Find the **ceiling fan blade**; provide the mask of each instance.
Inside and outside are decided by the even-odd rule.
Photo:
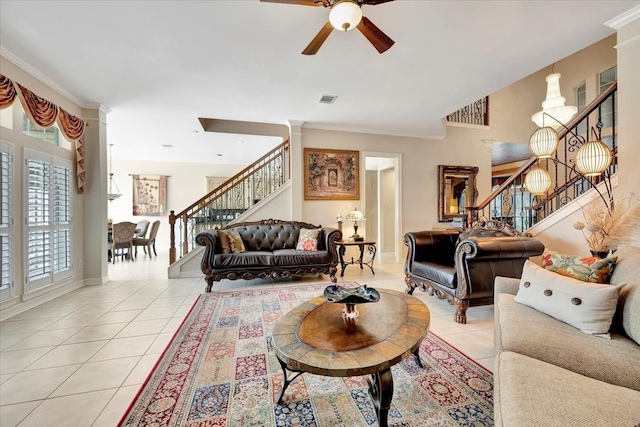
[[[395,42],[391,39],[377,27],[367,18],[363,16],[361,22],[357,26],[358,30],[367,38],[378,51],[380,53],[382,53],[389,49]]]
[[[303,50],[302,54],[307,55],[315,55],[319,49],[333,30],[333,27],[330,22],[327,22],[318,33],[305,49]]]
[[[324,6],[323,2],[320,0],[259,0],[262,2],[274,3],[291,4],[297,5],[316,6]]]

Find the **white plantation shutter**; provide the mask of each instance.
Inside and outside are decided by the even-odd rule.
[[[28,185],[27,194],[27,280],[27,291],[32,291],[70,276],[72,272],[71,258],[72,254],[71,241],[71,163],[42,153],[25,150],[27,181]]]
[[[70,230],[71,220],[71,168],[54,165],[53,172],[53,213],[54,235],[54,246],[53,250],[54,256],[54,273],[57,274],[71,269],[71,234]]]
[[[0,142],[0,300],[4,300],[13,296],[13,238],[13,222],[12,218],[13,196],[12,192],[13,188],[13,146],[7,143]]]

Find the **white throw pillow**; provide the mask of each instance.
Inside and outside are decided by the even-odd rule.
[[[609,331],[618,300],[619,290],[625,284],[615,285],[589,283],[551,272],[527,260],[524,267],[515,301],[533,308],[579,329],[588,334],[610,338]]]

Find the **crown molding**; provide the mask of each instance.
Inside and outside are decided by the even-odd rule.
[[[83,100],[70,93],[64,88],[43,73],[20,58],[12,52],[0,45],[0,55],[14,64],[52,89],[82,108],[99,109],[103,112],[103,108],[107,109],[107,113],[112,111],[107,107],[97,103],[90,103]]]
[[[620,15],[604,23],[604,25],[617,30],[631,22],[639,18],[640,18],[640,5],[634,7]]]

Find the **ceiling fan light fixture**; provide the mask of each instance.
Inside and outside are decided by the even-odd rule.
[[[336,29],[342,31],[347,31],[356,27],[362,21],[362,11],[356,2],[352,0],[341,0],[334,4],[331,9],[329,16],[330,24]]]

